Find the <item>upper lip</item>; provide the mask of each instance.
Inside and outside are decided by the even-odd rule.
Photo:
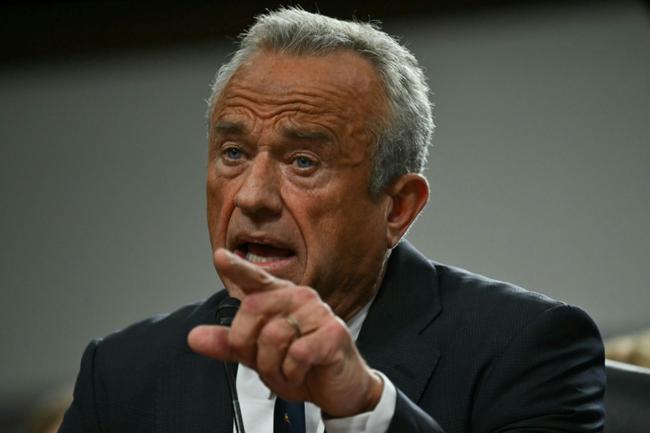
[[[266,245],[281,249],[291,250],[295,252],[295,249],[286,242],[264,233],[255,234],[239,233],[234,235],[229,243],[229,250],[233,251],[246,243],[252,243]]]

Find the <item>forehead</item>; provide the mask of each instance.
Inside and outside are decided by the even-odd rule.
[[[236,71],[216,102],[212,115],[217,117],[225,111],[243,107],[255,111],[255,115],[263,118],[275,116],[283,112],[291,112],[309,116],[332,117],[332,122],[338,120],[364,123],[368,126],[379,123],[384,119],[387,105],[382,83],[373,65],[366,59],[351,50],[340,50],[324,55],[297,55],[264,51],[257,52]]]

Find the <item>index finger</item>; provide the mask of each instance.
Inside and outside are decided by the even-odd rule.
[[[219,248],[215,253],[214,260],[217,269],[223,278],[226,278],[236,285],[246,294],[261,292],[272,290],[293,285],[290,281],[278,278],[272,275],[263,269],[223,248]]]

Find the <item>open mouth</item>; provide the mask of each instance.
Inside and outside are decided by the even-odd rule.
[[[285,260],[295,256],[295,252],[290,249],[264,243],[250,242],[245,242],[238,244],[234,251],[234,253],[250,262],[263,265]]]

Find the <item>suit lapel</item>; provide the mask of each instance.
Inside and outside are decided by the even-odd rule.
[[[160,379],[158,388],[156,406],[156,431],[162,433],[229,433],[233,432],[232,417],[232,405],[228,391],[223,363],[216,361],[191,353],[183,353],[170,363],[165,375]]]
[[[435,267],[407,242],[403,241],[393,251],[389,260],[384,280],[363,324],[357,343],[360,351],[370,366],[384,373],[403,392],[413,401],[418,402],[435,368],[440,354],[430,325],[441,311]]]
[[[179,340],[181,347],[168,361],[157,383],[156,396],[156,433],[233,433],[233,411],[223,363],[194,353],[187,345],[185,338],[193,327],[200,324],[214,323],[215,306],[227,295],[223,290],[207,300],[188,320],[184,329],[179,330]]]

